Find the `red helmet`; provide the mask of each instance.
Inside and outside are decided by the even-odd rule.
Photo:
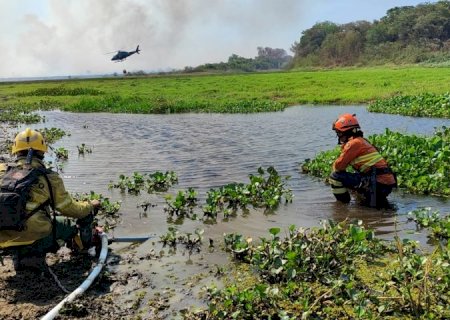
[[[355,114],[350,114],[346,113],[339,116],[337,120],[333,123],[332,130],[341,132],[345,132],[349,130],[355,129],[360,129],[360,126],[357,119]]]

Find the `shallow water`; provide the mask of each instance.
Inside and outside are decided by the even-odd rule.
[[[426,246],[427,236],[415,232],[415,224],[407,221],[407,213],[415,208],[430,207],[448,213],[449,199],[409,195],[396,190],[389,199],[397,207],[396,211],[375,210],[354,204],[344,205],[336,203],[329,186],[314,177],[300,173],[299,166],[306,158],[314,158],[318,152],[333,148],[337,141],[330,124],[343,112],[356,113],[366,135],[384,132],[385,128],[397,131],[420,134],[432,134],[435,126],[450,125],[450,120],[418,118],[368,113],[363,106],[300,106],[289,108],[282,112],[251,114],[200,114],[144,115],[128,114],[44,112],[46,122],[35,127],[58,127],[71,134],[56,143],[54,147],[63,147],[69,150],[69,159],[64,165],[62,174],[67,188],[70,192],[87,192],[91,190],[109,197],[114,201],[122,201],[122,221],[113,234],[117,236],[128,236],[152,235],[153,239],[133,249],[135,256],[142,258],[135,263],[122,265],[122,271],[134,269],[150,276],[153,285],[147,289],[149,294],[157,293],[167,297],[171,307],[166,310],[167,318],[174,319],[173,313],[183,308],[203,304],[196,294],[201,286],[213,282],[214,265],[225,265],[231,258],[219,248],[225,233],[239,233],[256,239],[261,236],[269,237],[268,229],[275,226],[286,228],[292,224],[306,227],[318,225],[322,219],[360,219],[381,237],[391,240],[395,234],[419,240]],[[168,255],[168,249],[158,244],[159,236],[166,233],[169,226],[164,208],[164,194],[132,196],[108,189],[110,181],[117,182],[120,174],[129,175],[136,171],[143,173],[172,170],[179,175],[179,184],[170,189],[169,194],[193,186],[199,193],[200,203],[203,205],[207,190],[233,182],[248,183],[248,174],[255,174],[259,166],[274,166],[280,174],[290,176],[289,185],[294,195],[293,203],[281,206],[272,216],[253,210],[249,215],[237,217],[211,225],[189,220],[177,226],[181,232],[191,232],[196,228],[205,229],[205,239],[213,239],[215,246],[211,252],[206,249],[192,256],[188,252],[178,249],[176,254]],[[147,199],[158,205],[149,210],[148,217],[141,217],[141,210],[137,206]],[[153,250],[163,250],[165,259],[147,260],[143,257]],[[90,155],[78,156],[77,146],[83,143],[94,150]],[[127,245],[115,243],[112,254]],[[197,277],[204,272],[211,276]]]
[[[282,112],[251,114],[200,114],[144,115],[128,114],[44,112],[47,121],[39,126],[46,127],[59,127],[72,135],[56,142],[55,147],[62,146],[69,150],[69,160],[64,164],[63,173],[67,189],[73,192],[87,192],[91,190],[109,197],[114,201],[122,200],[123,223],[114,231],[119,235],[161,234],[166,232],[167,226],[163,195],[145,195],[137,196],[123,195],[117,190],[108,190],[109,181],[117,181],[120,174],[130,175],[135,171],[143,173],[172,170],[179,175],[179,184],[168,191],[174,194],[178,190],[193,186],[199,193],[199,198],[203,201],[208,189],[234,182],[248,182],[248,174],[255,173],[258,167],[274,166],[280,174],[292,176],[289,182],[295,196],[293,203],[282,207],[273,215],[267,216],[259,212],[224,223],[201,227],[219,234],[232,231],[251,235],[267,235],[267,229],[275,225],[285,227],[293,224],[304,226],[317,225],[321,219],[335,218],[339,220],[357,218],[363,220],[381,235],[392,236],[396,230],[413,230],[414,226],[406,221],[405,215],[412,209],[429,206],[441,210],[448,208],[449,200],[430,197],[421,197],[395,192],[389,198],[397,207],[396,213],[365,208],[352,204],[343,206],[336,203],[329,187],[317,179],[300,173],[299,166],[305,159],[314,157],[317,152],[333,148],[337,142],[330,124],[343,112],[356,113],[366,135],[384,132],[385,128],[397,131],[420,134],[432,134],[435,126],[450,125],[450,120],[406,117],[395,115],[368,113],[363,106],[300,106],[289,108]],[[150,210],[148,218],[141,218],[137,206],[145,200],[150,200],[158,205]],[[81,142],[92,148],[93,152],[83,157],[78,156],[77,147]],[[185,223],[188,230],[192,228],[192,223]]]

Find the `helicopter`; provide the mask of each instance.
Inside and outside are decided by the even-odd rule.
[[[136,53],[139,54],[140,50],[138,45],[135,51],[117,51],[117,52],[111,59],[112,61],[119,62],[123,61],[128,57]],[[112,51],[111,53],[113,53]]]

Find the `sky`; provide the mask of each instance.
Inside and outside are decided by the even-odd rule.
[[[121,73],[125,70],[150,72],[165,71],[209,63],[226,62],[233,53],[248,58],[257,57],[257,47],[283,48],[289,55],[291,46],[300,39],[302,32],[318,22],[331,21],[339,24],[361,20],[374,21],[384,16],[387,10],[397,6],[416,5],[425,1],[405,0],[210,0],[0,0],[0,78],[91,75]],[[142,51],[119,63],[111,61],[112,52],[119,50],[132,51],[139,44]]]

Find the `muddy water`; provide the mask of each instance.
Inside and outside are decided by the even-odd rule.
[[[417,118],[368,113],[363,106],[345,107],[292,107],[283,112],[241,115],[197,114],[167,115],[88,114],[54,112],[45,112],[46,122],[40,126],[61,128],[72,135],[59,141],[55,146],[62,146],[69,150],[69,159],[64,166],[63,174],[67,188],[75,192],[87,192],[92,190],[122,201],[123,224],[115,231],[119,235],[138,234],[159,234],[166,229],[166,217],[163,213],[164,200],[162,196],[143,195],[138,197],[121,195],[117,189],[111,191],[106,187],[110,181],[117,181],[120,174],[130,175],[135,171],[143,173],[158,171],[174,170],[179,176],[179,184],[169,192],[192,187],[199,191],[200,198],[204,199],[207,190],[232,182],[248,182],[247,174],[254,173],[259,166],[273,166],[283,175],[291,175],[289,184],[295,195],[293,203],[281,208],[276,215],[266,216],[258,213],[245,218],[246,223],[232,221],[212,226],[218,234],[229,230],[254,234],[265,233],[269,225],[287,226],[293,223],[299,225],[315,225],[320,219],[354,217],[366,219],[380,233],[394,232],[394,218],[391,212],[382,212],[353,205],[345,206],[337,205],[328,187],[316,179],[300,173],[298,166],[307,158],[313,158],[317,152],[335,147],[336,139],[330,128],[332,121],[342,112],[356,113],[366,134],[381,133],[387,128],[410,133],[431,134],[436,126],[450,125],[450,120]],[[397,206],[397,220],[403,224],[402,215],[417,207],[430,206],[438,208],[447,207],[449,202],[438,198],[410,196],[397,192],[390,197]],[[147,199],[159,205],[151,209],[148,218],[140,218],[138,204]],[[77,146],[82,143],[92,147],[94,153],[78,157]]]
[[[109,181],[118,181],[119,174],[130,175],[136,171],[143,173],[172,170],[179,175],[179,184],[168,192],[174,194],[178,189],[195,188],[203,201],[207,190],[232,182],[248,182],[248,174],[255,173],[258,167],[274,166],[280,174],[292,176],[289,184],[295,196],[293,203],[282,207],[274,215],[265,215],[261,212],[253,212],[247,216],[239,216],[227,222],[220,221],[213,225],[205,225],[200,222],[186,221],[177,227],[183,232],[190,231],[198,227],[205,230],[205,237],[215,239],[215,243],[219,243],[224,232],[238,232],[255,238],[268,235],[267,229],[274,226],[287,227],[292,224],[305,227],[317,225],[321,219],[361,219],[383,237],[392,238],[396,231],[426,241],[426,237],[414,233],[414,225],[406,220],[407,212],[416,208],[429,206],[444,211],[449,207],[449,200],[430,197],[420,197],[394,192],[390,198],[397,207],[397,211],[382,211],[359,207],[355,204],[341,205],[336,203],[327,185],[316,179],[300,173],[299,166],[305,159],[314,157],[317,152],[333,148],[336,144],[336,139],[331,129],[331,124],[341,112],[356,113],[366,134],[381,133],[387,128],[408,133],[432,134],[435,126],[450,125],[450,120],[417,118],[368,113],[363,106],[338,107],[330,106],[301,106],[289,108],[283,112],[242,115],[198,114],[165,115],[87,114],[56,112],[45,112],[46,122],[38,126],[62,128],[72,136],[61,139],[55,146],[62,146],[69,150],[69,159],[62,170],[66,186],[72,192],[88,192],[92,190],[110,197],[113,201],[122,200],[123,222],[115,229],[115,235],[154,235],[156,242],[168,229],[167,217],[163,210],[164,204],[163,195],[144,195],[138,196],[123,195],[117,190],[107,190]],[[185,284],[190,281],[188,277],[211,265],[225,263],[228,257],[217,249],[214,253],[197,255],[194,259],[182,251],[173,257],[172,268],[164,262],[142,263],[141,270],[174,272],[177,276],[164,276],[154,279],[156,287],[179,286],[171,299],[173,304],[184,295],[184,303],[179,303],[178,308],[195,303],[195,298],[188,299]],[[158,205],[151,209],[147,217],[142,217],[136,205],[148,200]],[[82,142],[93,148],[93,152],[83,157],[78,156],[77,148]],[[137,249],[137,254],[144,254],[155,247],[153,243],[148,242]]]

